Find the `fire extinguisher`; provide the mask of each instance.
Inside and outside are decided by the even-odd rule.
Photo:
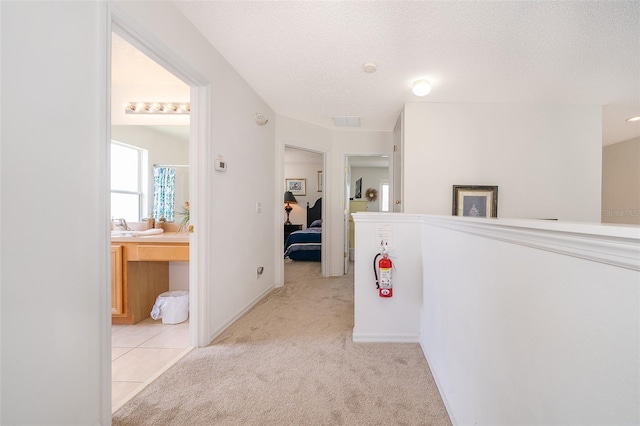
[[[375,278],[376,278],[376,288],[378,289],[380,297],[392,297],[393,293],[392,285],[391,272],[393,265],[391,259],[389,259],[386,247],[383,246],[382,251],[375,256],[373,265]]]

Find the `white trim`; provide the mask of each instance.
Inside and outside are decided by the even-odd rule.
[[[95,165],[98,169],[99,182],[97,195],[98,205],[98,223],[104,224],[97,249],[102,262],[99,262],[98,278],[99,282],[103,282],[102,290],[99,294],[99,309],[101,321],[100,327],[101,343],[100,361],[101,379],[101,392],[99,396],[101,424],[106,425],[111,424],[112,418],[111,408],[112,400],[112,348],[111,329],[112,323],[111,296],[111,277],[110,224],[110,180],[111,124],[110,104],[111,82],[111,38],[112,26],[111,11],[109,5],[105,4],[105,20],[100,24],[105,26],[102,32],[106,56],[95,60],[105,60],[96,70],[102,69],[103,75],[99,76],[99,81],[103,81],[105,86],[98,91],[103,97],[98,105],[103,108],[97,121],[97,140],[102,142],[102,150],[105,161],[96,161]]]
[[[433,372],[432,364],[429,359],[427,352],[421,341],[419,342],[420,346],[426,361],[429,367],[429,370],[433,379],[435,383],[448,415],[451,422],[454,426],[458,424],[456,420],[447,397],[447,393],[446,393],[444,388],[440,382],[438,378]]]
[[[111,11],[110,18],[112,22],[112,30],[121,36],[125,37],[126,41],[135,47],[175,76],[190,86],[207,86],[210,82],[195,70],[184,63],[184,61],[174,52],[170,50],[152,33],[144,29],[121,8],[118,1],[109,1]],[[193,125],[193,117],[190,124]]]
[[[505,219],[476,219],[453,217],[424,216],[423,223],[430,225],[492,239],[571,256],[633,270],[640,271],[640,227],[616,227],[598,224],[555,222],[557,221],[544,221]]]
[[[390,334],[368,333],[358,333],[353,330],[352,337],[353,342],[358,343],[419,343],[420,334]]]
[[[212,226],[211,214],[212,196],[209,185],[211,178],[212,166],[209,141],[211,124],[210,102],[211,98],[211,86],[201,87],[191,87],[191,109],[190,148],[189,152],[190,160],[190,199],[199,201],[191,204],[192,208],[190,220],[196,232],[190,234],[190,250],[189,277],[190,301],[190,313],[195,320],[195,326],[189,326],[191,345],[202,347],[211,343],[207,339],[210,323],[209,308],[209,287],[207,283],[211,282],[211,272],[209,259],[211,244]]]
[[[275,211],[274,218],[274,247],[273,251],[274,255],[274,287],[278,288],[284,286],[284,262],[283,255],[284,241],[282,208],[283,204],[281,201],[283,196],[284,168],[285,163],[284,159],[285,151],[285,144],[277,142],[275,156],[276,160],[275,165],[274,198],[276,202],[274,207]]]

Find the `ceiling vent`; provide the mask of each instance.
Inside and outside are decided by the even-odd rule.
[[[337,117],[332,117],[332,118],[336,127],[360,127],[360,117],[358,116],[339,116]]]

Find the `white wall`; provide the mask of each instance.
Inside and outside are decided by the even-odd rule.
[[[110,418],[110,384],[110,337],[108,332],[110,288],[108,277],[108,147],[107,74],[108,6],[141,34],[149,36],[150,46],[158,46],[211,85],[210,152],[224,157],[229,166],[227,172],[201,171],[214,201],[207,209],[199,229],[207,229],[210,246],[200,248],[210,255],[206,267],[215,272],[216,280],[205,283],[207,304],[203,334],[213,337],[274,285],[273,252],[275,234],[274,145],[275,127],[272,122],[262,127],[255,124],[254,114],[258,111],[273,119],[273,112],[170,2],[1,2],[2,69],[1,190],[0,260],[2,345],[1,422],[5,424],[109,424]],[[32,107],[46,100],[56,108]],[[255,213],[255,201],[262,201],[262,214]],[[256,277],[256,266],[266,267],[263,276]]]
[[[454,424],[505,425],[628,425],[640,423],[640,287],[640,229],[570,224],[555,221],[485,220],[445,217],[426,217],[422,235],[424,284],[421,336],[420,341]]]
[[[640,286],[640,228],[556,221],[509,219],[481,219],[405,214],[355,213],[356,241],[353,341],[414,341],[417,335],[453,423],[461,425],[634,425],[640,423]],[[380,298],[375,288],[372,263],[380,230],[390,237],[393,266],[393,298]]]
[[[420,219],[419,215],[359,212],[353,214],[355,225],[355,237],[356,241],[354,267],[354,317],[353,340],[357,342],[415,342],[419,341],[420,323],[420,313],[422,306],[422,281]],[[383,232],[389,238],[388,253],[393,263],[392,275],[393,293],[392,298],[380,298],[375,285],[375,277],[373,269],[373,259],[381,250],[379,236]],[[388,228],[379,229],[380,224]]]
[[[110,314],[108,307],[108,230],[106,164],[107,147],[106,28],[106,4],[98,2],[1,2],[1,121],[0,132],[1,226],[0,255],[2,354],[1,377],[1,423],[62,425],[103,423],[103,413],[110,411],[110,397],[102,394],[103,382],[110,380],[109,336],[103,326]]]
[[[372,212],[380,212],[380,206],[381,197],[380,188],[380,181],[383,180],[390,182],[389,172],[389,168],[379,167],[352,167],[351,172],[350,198],[354,197],[355,193],[355,181],[360,178],[362,178],[362,188],[361,199],[366,199],[366,190],[369,188],[375,188],[378,192],[378,199],[373,202],[369,202],[367,211]]]
[[[602,222],[609,223],[634,224],[640,224],[640,138],[636,138],[603,147],[602,194]]]
[[[452,185],[498,185],[498,217],[543,218],[600,222],[602,153],[601,106],[559,105],[469,104],[444,104],[410,103],[405,105],[404,158],[404,212],[451,215]]]

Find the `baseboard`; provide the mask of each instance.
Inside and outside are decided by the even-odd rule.
[[[360,343],[419,343],[419,334],[390,334],[368,333],[358,333],[354,331],[352,334],[352,338],[353,342]]]
[[[232,324],[251,309],[276,287],[271,285],[266,291],[261,294],[235,315],[231,319],[227,320],[224,324],[211,334],[209,338],[209,344],[223,332]]]
[[[446,410],[453,426],[459,425],[455,418],[452,410],[444,392],[440,382],[432,367],[433,364],[430,361],[427,352],[424,347],[422,341],[419,341],[421,349],[428,365],[432,376],[436,384],[436,386],[443,402]]]

